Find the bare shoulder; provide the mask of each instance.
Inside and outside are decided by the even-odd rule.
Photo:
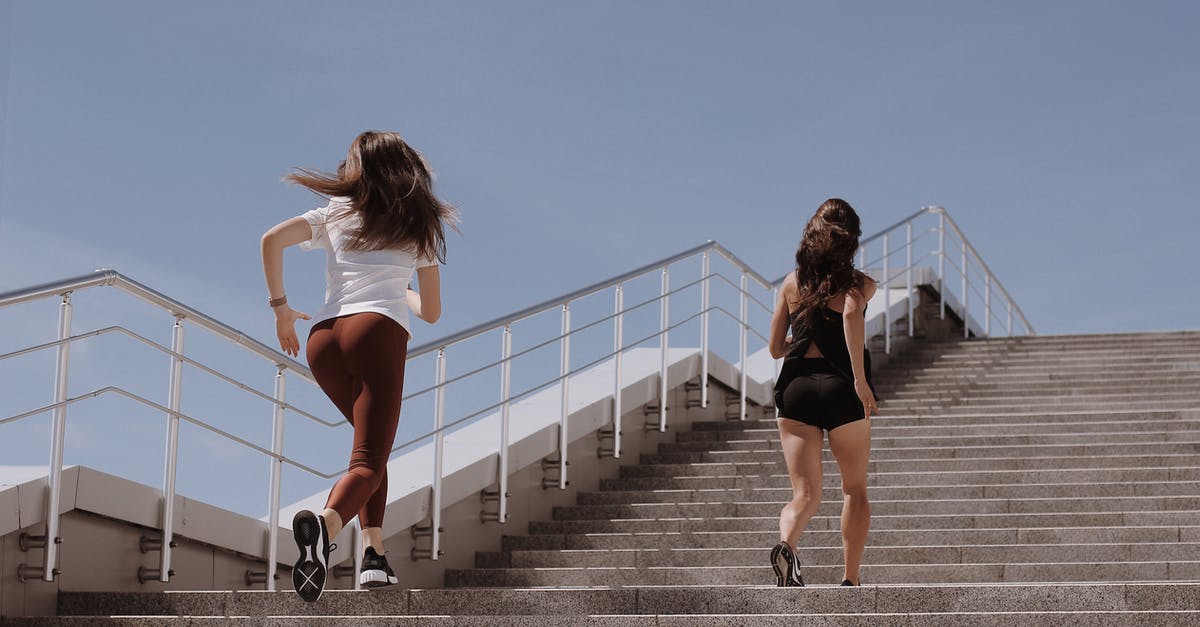
[[[877,282],[872,278],[864,274],[862,284],[859,290],[864,299],[869,301],[874,295],[876,293],[878,286]]]

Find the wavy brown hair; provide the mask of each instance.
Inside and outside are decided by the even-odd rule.
[[[863,285],[868,276],[853,267],[853,257],[858,247],[861,230],[859,217],[850,204],[840,198],[832,198],[825,201],[806,225],[802,239],[796,252],[796,276],[799,295],[797,307],[800,316],[807,322],[811,322],[817,312],[832,297]]]
[[[453,206],[438,199],[432,191],[432,170],[422,156],[404,141],[398,133],[366,130],[354,139],[344,160],[333,175],[301,168],[286,176],[285,180],[296,183],[326,197],[341,196],[350,198],[350,211],[359,213],[361,225],[350,234],[349,250],[362,251],[399,248],[411,249],[418,257],[435,258],[444,264],[446,255],[445,224],[456,229],[459,214]]]

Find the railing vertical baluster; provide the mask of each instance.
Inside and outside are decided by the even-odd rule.
[[[277,571],[278,553],[279,515],[281,497],[281,480],[284,428],[284,405],[286,393],[285,367],[279,363],[275,379],[274,394],[272,438],[272,457],[270,463],[270,479],[268,500],[269,516],[267,535],[266,590],[271,591],[276,590],[275,577]]]
[[[161,517],[162,530],[159,572],[159,582],[170,582],[170,567],[172,556],[172,545],[174,524],[179,420],[177,413],[167,415],[168,424],[165,447],[163,495]],[[176,316],[172,331],[172,351],[177,354],[172,356],[169,378],[168,407],[172,412],[179,412],[181,405],[182,354],[184,349],[184,330],[181,316]]]
[[[912,223],[910,220],[906,225],[906,290],[908,330],[909,337],[913,337],[915,333],[914,314],[915,307],[914,300],[915,295],[913,290],[912,271],[912,249],[913,245],[912,236]]]
[[[776,380],[778,380],[778,376],[780,372],[781,366],[781,359],[774,359],[774,375]],[[772,289],[772,303],[777,303],[779,298],[779,289],[781,289],[777,286]]]
[[[985,336],[990,337],[991,317],[990,301],[991,283],[991,278],[990,274],[985,274]]]
[[[701,309],[701,375],[700,379],[701,391],[701,408],[708,408],[708,398],[709,336],[709,281],[708,277],[710,269],[710,252],[706,249],[702,256]]]
[[[945,283],[945,262],[946,258],[945,241],[945,215],[944,211],[939,211],[938,215],[939,219],[938,232],[939,241],[938,258],[938,283],[940,319],[945,320],[946,310]]]
[[[561,380],[561,402],[559,440],[559,489],[566,490],[568,483],[567,475],[568,461],[569,431],[569,379],[568,374],[570,370],[569,360],[570,342],[569,334],[570,330],[570,308],[569,303],[564,303],[562,307],[562,326],[560,374]]]
[[[498,523],[506,523],[507,513],[508,472],[510,412],[511,361],[511,324],[505,324],[502,339],[501,394],[502,403],[501,412],[501,437],[498,467]]]
[[[352,543],[353,559],[353,570],[354,590],[362,590],[360,575],[362,571],[364,553],[366,544],[361,523],[356,515],[353,527],[353,539]]]
[[[431,497],[431,541],[430,558],[438,561],[440,553],[441,512],[444,440],[445,388],[446,371],[445,358],[445,347],[440,347],[437,352],[436,369],[435,418],[435,428],[437,432],[435,438],[433,487]]]
[[[1007,300],[1007,334],[1010,338],[1013,334],[1013,305],[1011,300]]]
[[[890,251],[889,240],[890,234],[886,232],[883,236],[883,273],[882,288],[884,292],[884,310],[883,314],[884,330],[885,353],[890,354],[891,342],[891,334],[892,318],[891,309],[890,270],[889,261]]]
[[[660,375],[659,398],[659,432],[666,432],[666,427],[668,384],[668,337],[669,315],[669,267],[663,267],[662,274],[660,306],[661,321],[660,328]]]
[[[866,259],[866,246],[861,246],[858,251],[859,255],[859,268],[865,271]]]
[[[748,325],[747,272],[743,270],[740,277],[740,306],[739,310],[740,340],[740,359],[739,364],[740,374],[739,395],[740,399],[739,408],[739,420],[747,420],[747,397],[746,393],[747,383],[747,333]]]
[[[969,294],[968,290],[969,286],[967,262],[967,249],[966,242],[960,237],[961,255],[962,293],[963,300],[962,303],[962,320],[964,328],[964,338],[969,338],[970,334],[968,312]]]
[[[53,412],[53,435],[51,444],[46,519],[46,530],[42,579],[51,583],[59,572],[56,567],[59,537],[59,513],[61,497],[61,478],[65,437],[66,405],[59,405]],[[70,352],[70,343],[65,341],[58,345],[56,362],[55,403],[62,403],[67,399]],[[72,311],[71,292],[67,292],[62,295],[58,335],[58,340],[65,340],[71,336]]]
[[[614,348],[614,387],[612,413],[613,417],[613,459],[620,459],[621,445],[622,391],[623,386],[622,369],[623,325],[623,286],[619,283],[615,288]]]

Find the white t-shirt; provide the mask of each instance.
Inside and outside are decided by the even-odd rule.
[[[302,217],[310,224],[312,231],[311,239],[299,245],[304,250],[326,248],[326,272],[327,286],[325,304],[313,317],[313,323],[336,317],[365,312],[376,312],[394,319],[412,336],[406,293],[417,268],[436,266],[438,260],[418,257],[411,250],[393,249],[366,251],[346,251],[352,231],[362,222],[357,212],[341,213],[349,208],[349,198],[333,197],[327,206],[304,213]]]

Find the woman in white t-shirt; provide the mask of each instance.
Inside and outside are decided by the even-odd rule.
[[[305,354],[320,387],[354,427],[354,440],[348,472],[336,482],[320,515],[304,509],[294,517],[293,532],[301,555],[292,572],[294,589],[306,601],[316,601],[326,582],[331,543],[350,518],[357,514],[363,531],[365,552],[360,582],[368,587],[397,583],[385,557],[381,529],[387,494],[387,464],[399,420],[407,345],[411,336],[409,309],[425,322],[434,323],[441,314],[439,263],[445,259],[445,226],[457,223],[457,210],[433,196],[431,170],[422,157],[395,133],[367,131],[355,138],[336,176],[301,169],[285,178],[331,199],[327,205],[283,222],[268,230],[262,238],[263,265],[281,348],[292,356],[299,355],[299,343],[294,327],[295,321],[314,319]],[[290,308],[283,291],[282,250],[290,245],[326,249],[326,302],[314,318]],[[421,292],[409,287],[415,274]]]

